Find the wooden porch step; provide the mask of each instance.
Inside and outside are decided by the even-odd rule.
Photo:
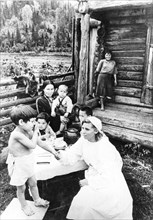
[[[125,105],[120,105],[113,103],[111,103],[106,106],[105,111],[101,111],[100,108],[95,108],[94,111],[94,115],[101,119],[103,123],[103,128],[106,133],[109,137],[116,138],[120,139],[124,141],[140,143],[142,145],[149,147],[153,147],[153,115],[152,113],[153,109],[141,108],[139,112],[137,107]]]
[[[25,215],[23,211],[22,212],[20,204],[17,198],[13,198],[13,199],[7,207],[0,217],[1,220],[42,220],[45,215],[46,212],[48,208],[41,207],[37,207],[35,206],[33,201],[27,201],[28,203],[34,211],[35,213],[34,215],[30,216]]]

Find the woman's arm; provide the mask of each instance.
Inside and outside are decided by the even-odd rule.
[[[51,111],[51,108],[47,100],[42,96],[43,97],[39,97],[36,101],[36,108],[38,113],[45,112],[47,112],[49,115]]]

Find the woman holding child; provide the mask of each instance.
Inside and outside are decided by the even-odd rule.
[[[79,160],[84,160],[88,166],[88,168],[85,172],[85,179],[80,180],[80,184],[81,188],[77,195],[74,197],[67,215],[67,219],[77,219],[90,220],[88,219],[97,220],[107,219],[126,220],[132,220],[132,198],[130,193],[126,182],[122,173],[122,165],[123,165],[121,157],[119,153],[113,145],[109,141],[107,137],[102,130],[102,125],[101,121],[97,118],[93,116],[89,116],[82,124],[81,136],[79,140],[66,151],[59,151],[59,159],[61,163],[66,164],[72,164]]]

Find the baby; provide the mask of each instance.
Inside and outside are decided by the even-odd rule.
[[[42,141],[39,136],[39,132],[35,123],[36,111],[31,107],[27,105],[19,105],[21,106],[14,107],[11,111],[10,116],[12,121],[16,126],[16,127],[11,134],[9,140],[8,144],[9,152],[7,160],[8,168],[8,172],[10,176],[10,184],[17,187],[17,197],[21,205],[21,208],[26,215],[30,216],[34,214],[34,212],[31,208],[27,203],[25,197],[26,182],[28,183],[34,202],[35,206],[40,206],[45,207],[49,205],[49,202],[41,198],[40,198],[37,186],[37,182],[35,177],[34,168],[34,156],[33,149],[38,145],[48,151],[52,153],[53,149],[46,144],[45,141]]]
[[[73,106],[71,98],[67,95],[68,93],[68,87],[65,85],[63,84],[58,87],[58,94],[57,98],[53,101],[52,107],[52,111],[51,116],[54,117],[55,117],[57,113],[57,115],[60,115],[61,124],[60,125],[59,131],[56,132],[56,135],[60,135],[67,127],[67,123],[69,122],[69,116],[72,111]]]

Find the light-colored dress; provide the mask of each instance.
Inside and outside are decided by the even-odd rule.
[[[88,181],[88,185],[82,187],[78,193],[73,199],[72,203],[68,212],[67,217],[69,219],[96,220],[94,219],[100,220],[104,219],[106,220],[110,219],[123,220],[132,220],[132,198],[130,193],[126,182],[122,173],[122,160],[119,153],[114,146],[109,142],[108,138],[104,135],[100,141],[92,143],[88,141],[82,137],[73,145],[66,152],[62,152],[61,157],[61,162],[65,164],[72,164],[79,160],[83,159],[87,163],[89,167],[85,172],[85,177]]]

